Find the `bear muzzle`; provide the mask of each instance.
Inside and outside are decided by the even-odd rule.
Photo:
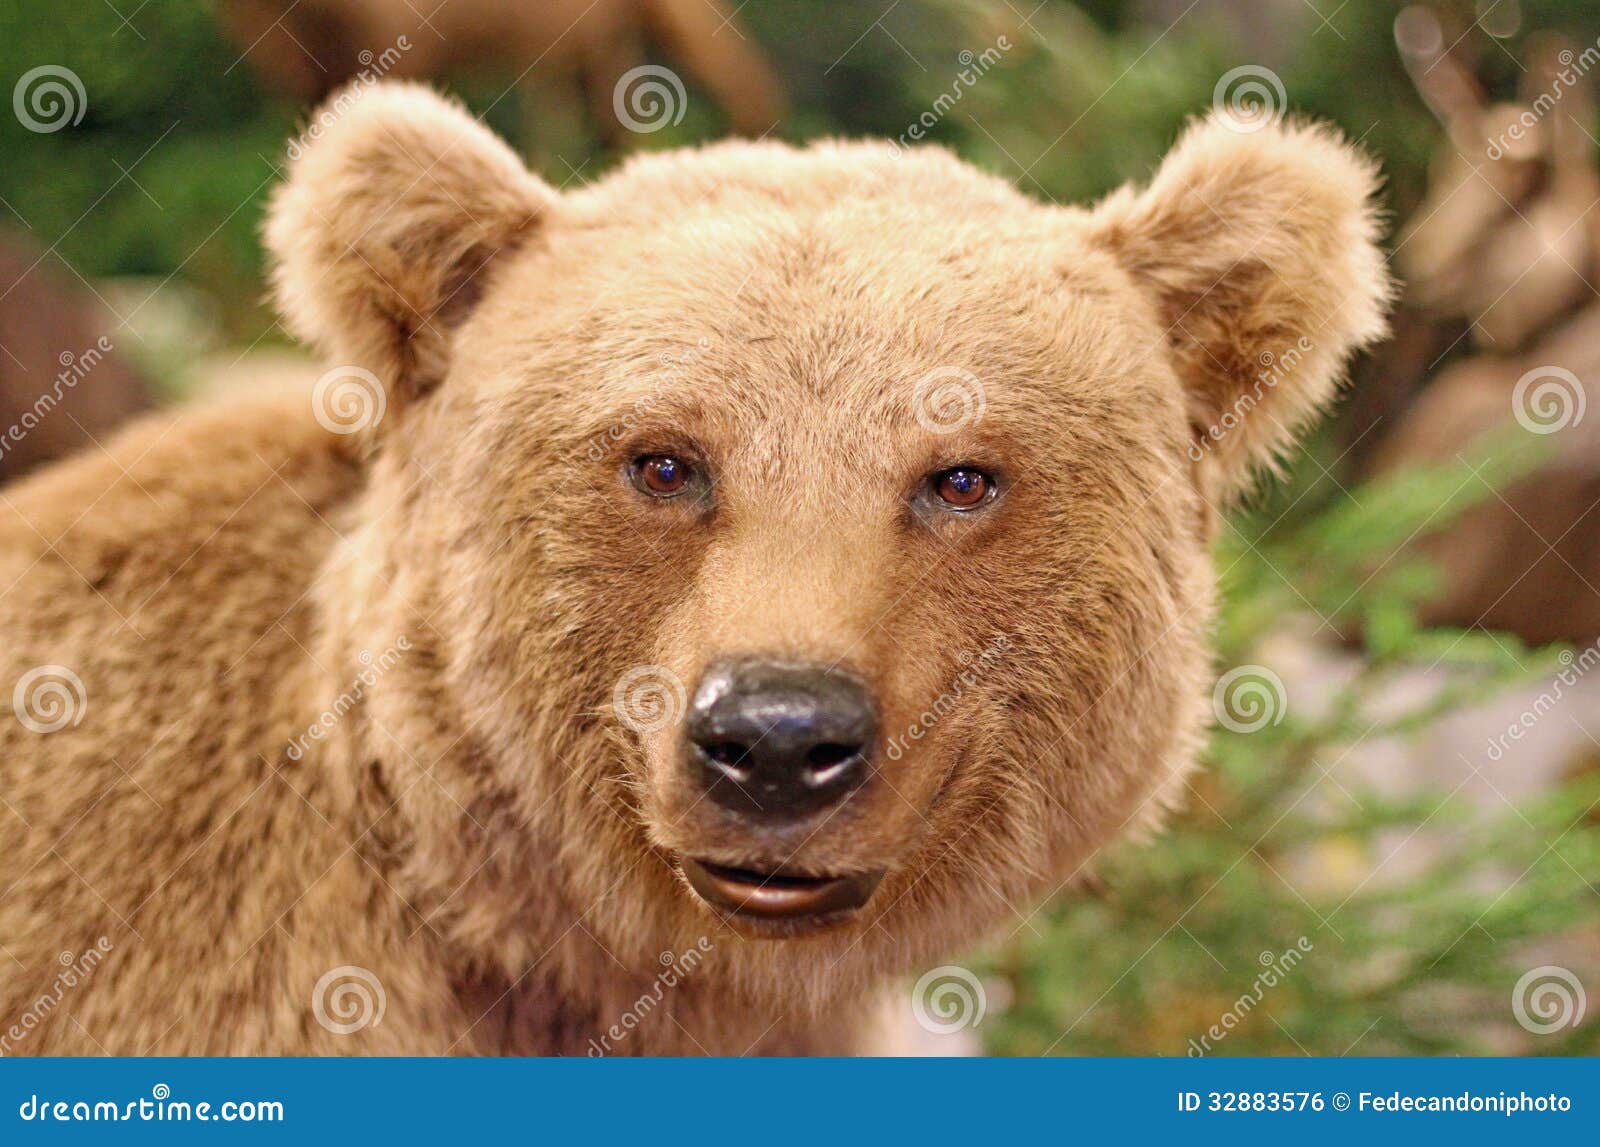
[[[877,735],[877,710],[870,690],[858,677],[835,666],[748,657],[718,661],[706,669],[688,709],[683,763],[702,798],[718,808],[728,829],[750,836],[751,856],[771,857],[776,841],[814,835],[873,778],[871,755]],[[684,855],[681,864],[689,885],[709,905],[757,928],[768,923],[787,935],[809,924],[822,925],[837,922],[866,903],[882,878],[882,871],[818,874],[797,871],[785,862],[748,867]]]

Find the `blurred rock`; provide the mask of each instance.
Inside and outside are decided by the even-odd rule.
[[[0,482],[8,481],[40,465],[103,437],[123,421],[152,404],[151,391],[116,343],[122,336],[107,308],[80,282],[60,270],[53,257],[13,232],[0,232]]]
[[[1585,417],[1600,385],[1600,299],[1591,283],[1600,262],[1600,175],[1595,168],[1595,146],[1582,124],[1593,120],[1594,106],[1570,46],[1555,37],[1530,37],[1520,101],[1491,105],[1468,67],[1454,57],[1431,9],[1413,6],[1396,23],[1396,39],[1416,86],[1445,129],[1426,197],[1403,228],[1394,258],[1408,284],[1407,300],[1395,318],[1396,338],[1358,374],[1351,411],[1359,464],[1367,477],[1458,459],[1473,461],[1486,433],[1508,428],[1542,436],[1550,457],[1534,472],[1415,544],[1441,567],[1445,589],[1421,611],[1425,623],[1507,631],[1532,644],[1600,637],[1600,417]],[[1439,363],[1460,345],[1478,348],[1439,370]]]
[[[1372,457],[1371,474],[1382,475],[1405,467],[1471,457],[1472,444],[1493,430],[1521,425],[1543,435],[1551,457],[1532,475],[1486,498],[1441,531],[1418,540],[1418,549],[1433,558],[1444,576],[1444,590],[1423,608],[1420,618],[1429,625],[1477,626],[1514,633],[1532,645],[1564,640],[1589,642],[1600,635],[1600,380],[1600,304],[1569,320],[1522,357],[1475,356],[1441,371]]]

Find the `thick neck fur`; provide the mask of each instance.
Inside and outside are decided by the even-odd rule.
[[[449,593],[439,578],[397,572],[436,542],[419,523],[431,515],[408,512],[437,493],[388,480],[380,459],[375,482],[359,497],[355,527],[331,556],[319,585],[337,589],[321,601],[320,689],[328,706],[359,691],[360,703],[321,746],[329,767],[337,772],[347,828],[374,881],[388,886],[394,942],[426,950],[458,1001],[464,1021],[460,1044],[444,1050],[504,1054],[638,1055],[845,1052],[855,1050],[860,1014],[876,985],[857,981],[846,967],[828,983],[780,974],[783,941],[756,943],[741,938],[696,904],[621,808],[605,804],[596,779],[576,776],[518,787],[519,766],[496,760],[483,728],[468,715],[452,678]],[[606,842],[627,841],[631,848],[573,854],[573,834],[555,829],[562,818],[585,815],[603,818]],[[575,889],[573,866],[608,869],[600,896],[586,898]],[[548,760],[585,750],[579,741],[552,747]]]

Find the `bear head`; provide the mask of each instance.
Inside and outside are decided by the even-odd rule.
[[[1330,398],[1350,352],[1379,336],[1389,287],[1376,237],[1374,166],[1328,128],[1203,122],[1188,129],[1147,187],[1122,189],[1091,209],[1041,202],[933,147],[900,151],[877,142],[733,143],[633,157],[592,185],[556,191],[465,112],[420,87],[376,85],[335,98],[274,201],[267,229],[286,323],[338,365],[317,400],[337,406],[340,387],[359,386],[370,474],[339,575],[317,590],[330,632],[353,634],[345,651],[407,633],[419,653],[373,686],[364,753],[405,810],[408,881],[451,892],[439,926],[515,974],[574,922],[630,969],[709,935],[726,984],[814,1001],[939,957],[1067,884],[1109,843],[1153,825],[1180,796],[1210,714],[1211,544],[1222,512]]]

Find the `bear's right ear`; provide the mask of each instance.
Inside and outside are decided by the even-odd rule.
[[[556,193],[530,173],[508,147],[461,108],[420,85],[357,82],[333,96],[312,118],[303,138],[290,145],[289,178],[272,199],[265,230],[277,305],[290,331],[339,363],[372,371],[397,401],[425,392],[441,380],[447,367],[451,331],[467,316],[481,289],[479,278],[496,257],[524,241],[555,202]]]

